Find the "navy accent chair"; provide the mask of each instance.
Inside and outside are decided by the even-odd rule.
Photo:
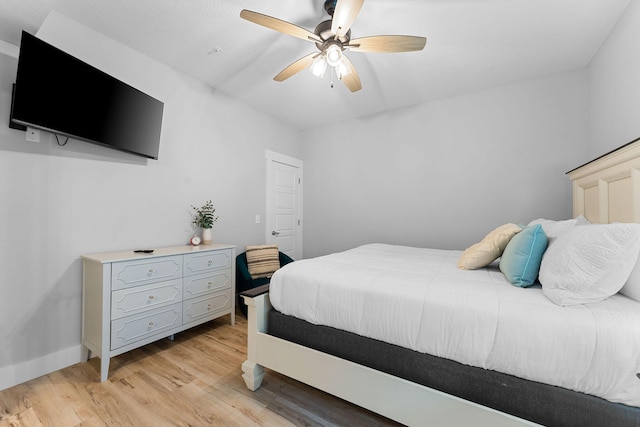
[[[270,278],[259,278],[254,280],[249,273],[247,262],[246,253],[241,253],[236,258],[236,293],[238,294],[238,304],[242,313],[246,318],[247,314],[247,307],[245,304],[243,299],[239,295],[242,292],[263,285],[270,283]],[[294,261],[294,260],[287,255],[279,251],[279,257],[280,267]]]

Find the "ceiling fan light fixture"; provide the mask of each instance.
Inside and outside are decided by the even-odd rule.
[[[326,61],[330,66],[336,67],[342,63],[343,54],[341,48],[336,44],[331,44],[325,49],[326,57]]]
[[[309,69],[310,69],[311,73],[320,78],[324,76],[327,66],[327,62],[325,59],[324,55],[318,55],[314,60],[312,64]]]
[[[313,32],[292,23],[267,15],[245,9],[240,12],[241,18],[262,26],[315,44],[320,53],[311,53],[299,59],[288,66],[273,78],[280,83],[308,67],[313,74],[322,78],[328,66],[331,65],[332,87],[334,74],[340,79],[351,92],[357,92],[363,88],[357,71],[349,59],[343,53],[345,49],[358,52],[411,52],[424,50],[426,42],[426,37],[395,35],[362,37],[351,40],[351,27],[359,13],[365,0],[324,0],[325,9],[332,19],[326,19],[318,24]]]
[[[336,73],[339,79],[342,80],[344,76],[345,76],[351,73],[351,69],[342,61],[339,65],[335,67]]]

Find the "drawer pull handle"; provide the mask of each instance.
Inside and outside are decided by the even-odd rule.
[[[149,300],[153,300],[154,298],[153,294],[152,296],[151,294],[148,298]]]
[[[156,270],[152,269],[149,269],[148,272],[148,276],[151,276],[154,272]]]
[[[149,322],[148,326],[149,328],[153,328],[154,327],[154,323],[153,322]]]
[[[212,308],[212,304],[208,304],[207,306],[207,310],[210,311]]]
[[[210,280],[208,283],[208,288],[211,288],[212,287],[212,283]]]
[[[212,264],[212,260],[208,260],[208,266],[211,266]]]

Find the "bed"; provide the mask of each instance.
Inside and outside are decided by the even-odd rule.
[[[640,221],[640,141],[635,141],[567,173],[573,182],[574,217],[591,224],[581,224],[578,219],[563,221],[537,220],[517,230],[503,248],[497,261],[470,270],[457,268],[467,251],[450,251],[377,244],[366,245],[341,253],[293,263],[273,274],[270,288],[257,289],[243,297],[248,307],[248,357],[242,366],[244,382],[251,391],[259,388],[266,367],[407,425],[464,425],[509,426],[513,425],[640,426],[640,293],[630,282],[640,280],[638,225]],[[546,242],[532,283],[523,284],[523,276],[513,277],[506,262],[516,241],[527,234],[544,236]],[[575,252],[578,242],[609,242],[614,231],[616,241],[625,241],[615,250],[587,252],[583,261],[564,257]],[[560,280],[573,265],[580,271],[598,267],[601,278],[589,276],[577,285]],[[622,281],[625,286],[609,284]]]

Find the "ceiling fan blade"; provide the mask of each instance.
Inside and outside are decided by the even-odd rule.
[[[348,89],[352,92],[358,91],[362,89],[362,85],[358,74],[355,68],[349,59],[344,55],[342,60],[347,66],[351,72],[348,74],[342,77],[342,81]]]
[[[333,14],[331,30],[337,37],[343,37],[350,29],[363,5],[364,0],[338,0]]]
[[[427,39],[424,37],[396,35],[389,35],[385,36],[373,36],[354,39],[350,40],[344,47],[356,52],[404,52],[419,51],[424,49]]]
[[[307,55],[291,64],[274,77],[274,80],[281,82],[291,77],[304,69],[309,67],[313,62],[315,58],[319,53],[315,52]]]
[[[304,40],[322,43],[322,40],[316,34],[303,28],[282,20],[270,16],[244,9],[240,12],[240,17],[254,23],[274,30],[279,32],[299,38]]]

